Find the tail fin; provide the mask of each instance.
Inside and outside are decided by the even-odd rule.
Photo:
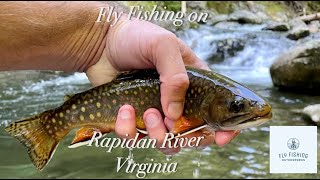
[[[23,144],[28,148],[28,153],[33,163],[38,170],[42,170],[44,167],[50,160],[59,142],[55,137],[49,135],[42,126],[39,116],[36,116],[31,118],[25,119],[11,124],[7,127],[5,129],[10,135],[16,138]]]

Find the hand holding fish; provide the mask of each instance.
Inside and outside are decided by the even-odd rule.
[[[177,119],[181,117],[184,105],[186,92],[189,84],[189,79],[185,67],[188,66],[205,69],[209,70],[208,66],[194,54],[189,47],[172,33],[162,28],[151,23],[134,19],[129,21],[122,19],[119,23],[111,28],[108,33],[106,43],[106,49],[99,61],[87,69],[87,74],[90,80],[95,86],[103,84],[114,78],[116,74],[110,74],[110,72],[118,72],[136,69],[143,69],[156,68],[160,75],[161,87],[161,102],[165,117],[164,119],[158,110],[154,109],[150,109],[145,112],[144,118],[150,138],[155,138],[159,142],[164,141],[165,133],[169,131]],[[116,126],[116,132],[120,137],[127,138],[133,138],[136,133],[135,115],[134,108],[126,106],[120,109]],[[213,134],[206,136],[201,145],[208,145],[213,143],[215,139],[219,145],[223,145],[230,141],[240,131],[231,131],[229,132],[217,132],[216,136]],[[178,151],[178,149],[164,150],[169,153]],[[201,137],[203,134],[198,133]],[[129,136],[124,136],[129,133]]]

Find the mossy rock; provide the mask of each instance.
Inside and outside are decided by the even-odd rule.
[[[320,69],[320,40],[310,40],[292,48],[282,55],[275,60],[270,69],[270,72],[274,85],[282,89],[299,92],[303,92],[309,94],[313,93],[320,94],[320,75],[319,77]]]

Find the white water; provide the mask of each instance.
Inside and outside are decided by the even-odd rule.
[[[178,36],[183,39],[194,51],[200,59],[207,61],[210,56],[217,52],[217,43],[222,40],[233,39],[239,39],[243,41],[245,46],[243,50],[237,52],[236,56],[231,57],[226,54],[226,57],[222,63],[213,63],[208,62],[211,66],[212,69],[233,79],[242,83],[249,84],[272,86],[271,78],[269,72],[270,67],[276,58],[296,43],[293,41],[286,38],[284,34],[267,31],[262,31],[263,25],[240,25],[238,26],[234,26],[227,29],[216,28],[214,27],[202,26],[196,30],[188,30]]]
[[[76,85],[88,84],[90,82],[85,74],[86,73],[75,73],[71,75],[66,77],[58,77],[54,79],[48,80],[41,80],[40,82],[32,83],[23,87],[23,90],[27,93],[31,92],[36,93],[45,94],[49,87],[50,88],[59,87],[63,87],[64,91],[66,89],[71,89]],[[65,92],[61,91],[62,94],[65,94],[63,93]]]

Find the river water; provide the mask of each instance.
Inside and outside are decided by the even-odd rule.
[[[188,30],[178,35],[190,46],[200,58],[208,62],[212,69],[250,87],[269,101],[273,108],[273,120],[259,127],[245,130],[231,142],[222,148],[213,145],[202,150],[192,149],[183,149],[180,153],[169,158],[155,149],[132,149],[132,158],[135,163],[148,163],[152,162],[177,163],[177,172],[171,173],[148,173],[145,178],[320,178],[318,174],[269,174],[269,126],[312,125],[307,121],[303,120],[300,116],[291,111],[295,109],[300,109],[308,105],[320,103],[320,96],[303,95],[278,91],[272,84],[269,68],[276,57],[297,43],[285,38],[284,34],[266,31],[261,31],[262,25],[238,25],[223,29],[203,26],[196,30]],[[109,154],[104,148],[88,147],[82,147],[75,149],[67,148],[73,137],[73,132],[68,135],[60,144],[49,164],[41,172],[36,170],[29,159],[26,148],[21,145],[18,141],[5,133],[4,127],[13,121],[33,115],[58,106],[62,103],[65,94],[72,94],[86,90],[91,87],[86,75],[81,73],[70,74],[55,72],[22,71],[24,72],[1,72],[0,77],[0,178],[136,178],[136,171],[128,174],[124,168],[117,172],[117,157],[129,157],[129,149],[116,148]],[[222,52],[224,60],[220,62],[211,61],[212,55],[219,50],[219,43],[229,41],[232,39],[243,45],[237,52],[230,55],[226,51]],[[112,132],[108,137],[116,137]]]

